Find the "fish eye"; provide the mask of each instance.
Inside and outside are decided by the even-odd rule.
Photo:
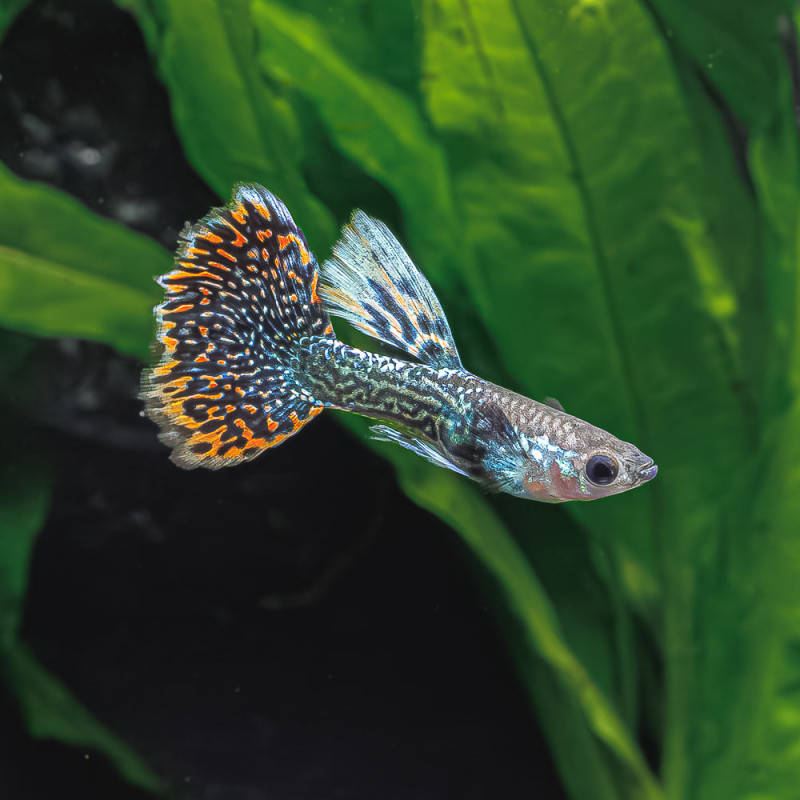
[[[596,485],[603,486],[608,485],[614,481],[618,474],[618,466],[616,461],[608,455],[595,455],[588,460],[585,469],[586,475],[590,482]]]

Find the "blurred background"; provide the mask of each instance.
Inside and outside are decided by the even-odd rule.
[[[798,225],[800,210],[798,9],[792,0],[378,0],[0,0],[0,707],[0,789],[12,800],[181,797],[202,800],[539,797],[576,800],[796,800],[800,777],[800,431],[798,324]],[[235,181],[259,181],[284,200],[321,260],[356,207],[386,222],[435,286],[467,369],[538,400],[553,395],[571,412],[636,443],[659,463],[659,478],[635,492],[564,508],[483,494],[466,481],[368,436],[364,421],[326,413],[286,445],[232,471],[186,473],[171,465],[136,397],[161,292],[152,278],[168,271],[180,227],[227,200]],[[339,321],[341,338],[359,340]]]

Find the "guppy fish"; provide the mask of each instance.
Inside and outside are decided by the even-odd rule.
[[[477,377],[463,367],[447,321],[434,291],[385,225],[357,210],[321,270],[283,202],[258,184],[239,184],[228,207],[217,209],[182,231],[174,269],[158,279],[166,294],[156,311],[158,363],[144,372],[142,393],[148,416],[158,424],[174,463],[188,470],[199,466],[215,469],[248,461],[293,435],[326,408],[350,411],[399,426],[372,426],[376,438],[396,443],[491,490],[547,502],[592,499],[625,491],[652,479],[658,472],[653,460],[628,443],[557,408],[527,398]],[[354,348],[336,339],[330,314],[344,318],[361,331],[411,356],[407,361]]]

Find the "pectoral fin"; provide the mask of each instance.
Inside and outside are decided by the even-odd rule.
[[[467,477],[471,476],[428,443],[386,425],[376,425],[371,427],[371,431],[375,434],[372,438],[381,441],[394,442],[407,449],[421,456],[437,466],[445,468]]]

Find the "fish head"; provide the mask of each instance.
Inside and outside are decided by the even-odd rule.
[[[590,500],[624,492],[646,483],[656,476],[658,469],[653,460],[632,444],[621,440],[611,434],[584,421],[564,413],[554,412],[550,418],[551,424],[537,431],[521,431],[520,440],[527,457],[526,462],[522,464],[512,491],[517,496],[548,502],[561,502],[575,500]]]

